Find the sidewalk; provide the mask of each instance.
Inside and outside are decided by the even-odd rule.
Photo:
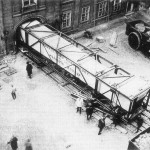
[[[122,25],[127,21],[138,20],[142,20],[146,22],[150,22],[150,12],[146,11],[148,10],[143,10],[141,11],[135,12],[131,14],[126,16],[126,15],[122,17],[116,19],[110,20],[110,21],[94,27],[87,29],[90,31],[94,34],[97,32],[101,33],[107,31],[107,30],[115,28]],[[85,31],[83,31],[73,34],[71,34],[70,37],[74,39],[77,39],[83,36],[84,32]]]
[[[94,34],[97,32],[99,32],[99,33],[107,31],[109,29],[111,29],[115,27],[120,26],[123,24],[124,24],[126,18],[123,16],[123,17],[115,19],[112,20],[106,23],[104,23],[100,25],[87,29]],[[70,37],[74,39],[77,39],[83,36],[84,32],[85,31],[83,31],[73,34],[71,34]]]

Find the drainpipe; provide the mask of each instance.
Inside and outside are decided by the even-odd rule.
[[[94,26],[95,28],[96,16],[96,0],[94,0]]]
[[[108,21],[107,19],[108,23],[108,28],[109,26],[109,22],[110,12],[109,8],[110,10],[110,1],[109,0],[107,1],[108,5]]]
[[[3,29],[4,31],[3,17],[3,9],[2,4],[3,6],[2,0],[0,0],[0,55],[5,55],[6,53],[5,44],[7,44],[3,41],[5,41],[4,38]]]

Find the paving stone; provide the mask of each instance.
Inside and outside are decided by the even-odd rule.
[[[17,70],[13,68],[9,68],[8,70],[4,71],[7,76],[13,75],[13,74],[17,73]]]

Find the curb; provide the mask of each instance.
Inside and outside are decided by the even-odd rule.
[[[117,26],[122,25],[124,23],[125,23],[126,18],[125,17],[124,15],[123,17],[122,17],[118,19],[113,20],[109,22],[101,24],[91,28],[87,29],[88,30],[94,34],[99,31],[105,32],[106,30],[114,28]],[[71,34],[69,37],[73,39],[77,39],[83,37],[84,31],[79,32],[74,34]]]

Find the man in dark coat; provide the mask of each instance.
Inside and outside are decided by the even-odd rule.
[[[86,30],[85,29],[84,36],[85,37],[91,39],[92,39],[92,33],[90,31]]]
[[[102,130],[105,126],[105,121],[106,117],[102,117],[102,119],[99,119],[98,124],[99,130],[98,135],[100,135]]]
[[[27,66],[26,67],[27,73],[29,77],[30,78],[31,78],[32,72],[33,67],[32,66],[29,62],[27,62]]]
[[[91,119],[93,112],[93,108],[91,103],[89,103],[86,108],[87,120]]]
[[[116,107],[114,111],[115,111],[113,118],[113,122],[116,128],[116,124],[117,126],[121,121],[121,115],[119,107]]]
[[[140,115],[139,117],[138,115],[137,122],[137,128],[136,133],[139,132],[140,129],[144,121],[143,120]]]
[[[17,142],[18,140],[14,135],[9,142],[6,144],[10,144],[12,149],[13,150],[17,150],[18,146]]]

